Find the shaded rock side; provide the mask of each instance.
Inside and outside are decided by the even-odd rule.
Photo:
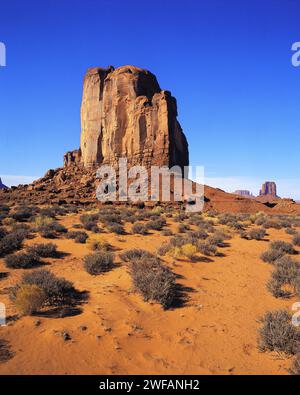
[[[0,189],[7,189],[7,185],[6,187],[2,182],[1,177],[0,180]]]
[[[167,91],[161,90],[156,78],[153,74],[148,71],[132,66],[125,66],[115,69],[111,65],[108,69],[98,68],[89,69],[84,79],[83,93],[81,109],[81,159],[84,166],[88,167],[100,164],[107,164],[116,165],[119,157],[127,157],[129,165],[143,165],[147,167],[154,165],[171,167],[177,165],[181,167],[187,166],[189,162],[188,153],[188,144],[185,136],[177,119],[177,108],[176,99]]]

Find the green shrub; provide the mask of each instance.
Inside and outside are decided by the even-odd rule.
[[[84,257],[84,267],[87,272],[92,275],[98,275],[98,274],[106,272],[110,270],[114,267],[114,256],[113,254],[109,252],[100,251],[92,254],[90,254]]]

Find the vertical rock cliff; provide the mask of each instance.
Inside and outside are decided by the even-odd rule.
[[[177,119],[177,108],[176,99],[167,91],[161,90],[156,78],[153,74],[148,71],[132,66],[125,66],[115,69],[111,65],[108,69],[98,68],[89,69],[84,79],[83,94],[81,110],[81,161],[85,167],[101,164],[108,164],[115,165],[120,157],[127,157],[129,165],[143,165],[147,167],[154,165],[165,165],[170,167],[174,165],[185,166],[189,164],[188,151],[188,146],[186,138]],[[73,159],[70,154],[66,163],[70,163]]]

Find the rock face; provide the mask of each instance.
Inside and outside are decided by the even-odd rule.
[[[111,65],[108,69],[94,68],[89,69],[84,79],[83,93],[81,111],[81,160],[85,168],[101,164],[116,165],[119,157],[126,157],[129,165],[143,165],[148,168],[152,165],[165,165],[170,167],[174,165],[187,166],[189,162],[188,153],[188,146],[186,138],[177,119],[177,108],[176,99],[167,91],[161,90],[156,78],[151,72],[132,66],[125,66],[115,69]],[[72,155],[67,157],[65,164],[72,162]]]
[[[0,189],[7,189],[7,188],[2,182],[1,177],[0,179]]]
[[[279,197],[277,195],[277,187],[275,182],[271,182],[267,181],[262,185],[262,189],[260,191],[260,196],[264,196],[268,195],[273,197],[275,198]]]

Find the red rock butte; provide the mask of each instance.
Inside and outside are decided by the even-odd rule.
[[[148,168],[154,165],[171,167],[175,165],[182,167],[189,165],[188,143],[177,118],[177,105],[176,100],[169,91],[161,90],[156,78],[151,72],[134,66],[123,66],[115,69],[111,66],[107,68],[89,68],[84,79],[81,112],[81,142],[79,151],[67,153],[65,160],[65,165],[80,161],[86,168],[92,166],[103,164],[117,165],[119,157],[126,157],[129,165],[142,165]]]

